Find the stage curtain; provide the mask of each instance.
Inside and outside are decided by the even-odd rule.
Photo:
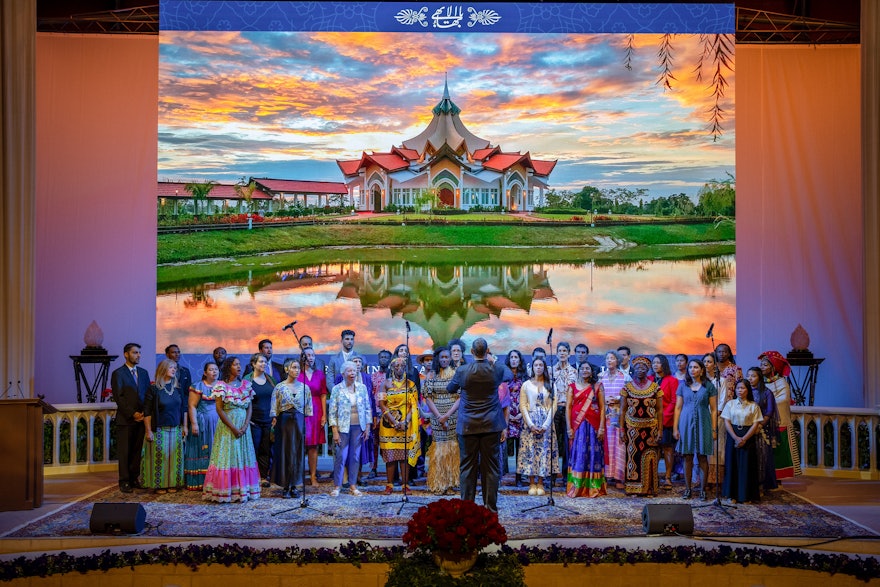
[[[756,357],[762,350],[790,351],[790,335],[799,323],[810,333],[812,352],[827,359],[820,369],[816,405],[851,407],[864,407],[863,369],[864,251],[860,131],[860,50],[858,46],[776,46],[738,45],[736,103],[737,159],[737,337],[738,361],[744,368],[758,363]]]
[[[36,374],[36,389],[58,403],[75,402],[75,382],[70,355],[78,354],[84,345],[83,334],[93,319],[104,331],[104,346],[112,354],[122,355],[122,346],[130,341],[142,344],[142,366],[152,373],[155,367],[156,283],[156,201],[158,72],[158,36],[136,35],[37,34],[37,239],[36,346],[41,365]],[[123,364],[121,355],[112,368]]]
[[[36,0],[0,0],[0,72],[2,87],[0,102],[0,188],[0,248],[0,331],[0,395],[8,393],[8,397],[31,397],[33,393],[34,355],[34,308],[35,302],[34,249],[35,216],[34,195],[35,153],[34,123],[35,117],[35,82],[34,72],[36,16]]]

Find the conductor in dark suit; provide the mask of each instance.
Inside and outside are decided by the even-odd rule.
[[[111,380],[112,396],[117,405],[116,420],[115,424],[118,459],[118,477],[120,490],[130,494],[134,487],[140,487],[139,478],[141,466],[141,456],[145,434],[144,421],[144,397],[150,385],[150,377],[148,371],[137,366],[140,360],[140,344],[128,343],[124,347],[125,364],[112,372]]]
[[[475,501],[478,467],[482,481],[482,492],[484,505],[493,512],[497,512],[497,497],[500,478],[500,461],[498,457],[500,443],[506,440],[506,425],[497,389],[505,373],[487,360],[488,346],[484,338],[478,338],[472,343],[471,352],[475,361],[458,367],[446,390],[452,392],[460,391],[461,397],[457,425],[457,432],[460,454],[460,477],[461,499]]]

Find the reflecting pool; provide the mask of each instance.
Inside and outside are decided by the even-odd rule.
[[[227,261],[208,266],[161,267],[157,302],[157,353],[173,340],[186,353],[207,353],[220,344],[233,353],[252,353],[259,339],[272,338],[277,355],[287,355],[297,347],[294,335],[281,327],[297,319],[296,334],[313,336],[318,353],[338,351],[340,330],[351,328],[357,332],[356,349],[369,354],[405,341],[407,321],[410,325],[409,340],[413,353],[458,338],[485,337],[497,353],[516,347],[526,352],[544,344],[552,327],[554,341],[587,342],[592,354],[627,344],[635,353],[700,354],[711,348],[705,333],[713,322],[716,342],[735,342],[735,255],[725,254],[701,257],[691,249],[686,258],[640,259],[588,259],[582,250],[551,249],[541,252],[557,260],[500,260],[482,250],[458,250],[441,259],[413,260],[406,250],[357,249],[335,255],[347,259],[305,263],[269,255],[250,263]],[[187,272],[198,275],[177,279],[177,275]]]

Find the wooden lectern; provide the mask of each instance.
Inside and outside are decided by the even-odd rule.
[[[36,397],[27,399],[8,399],[0,400],[0,469],[4,476],[3,489],[0,493],[0,511],[23,510],[37,508],[43,504],[43,417],[44,409],[55,410],[50,406]]]

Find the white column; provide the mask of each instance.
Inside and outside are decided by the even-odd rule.
[[[19,385],[25,397],[33,397],[35,338],[35,240],[36,220],[35,191],[35,78],[36,0],[3,0],[0,4],[0,60],[3,92],[0,98],[0,132],[2,136],[0,143],[0,239],[0,324],[0,381],[4,392],[11,381],[10,397],[17,397]]]

